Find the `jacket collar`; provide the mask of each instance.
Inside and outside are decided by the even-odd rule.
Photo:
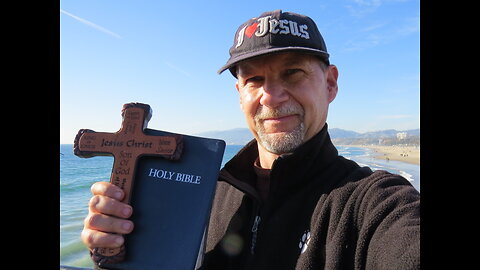
[[[308,175],[321,171],[338,157],[338,151],[332,143],[328,131],[328,126],[326,123],[321,131],[309,140],[297,148],[293,153],[283,154],[274,161],[271,172],[271,178],[276,184],[277,188],[283,189],[286,188],[293,188],[302,184],[309,179]],[[226,181],[245,192],[254,193],[256,176],[253,165],[258,156],[258,149],[257,142],[254,138],[229,161],[225,165],[220,173],[221,179]]]
[[[338,156],[338,152],[332,143],[329,136],[327,123],[325,124],[321,131],[311,139],[300,146],[292,153],[282,155],[275,160],[272,167],[271,175],[271,179],[277,182],[277,189],[291,189],[305,185],[305,182],[313,179],[311,176],[323,170],[331,164]]]

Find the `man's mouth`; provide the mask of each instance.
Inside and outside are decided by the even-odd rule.
[[[298,115],[294,114],[293,115],[289,115],[274,117],[265,118],[260,121],[266,122],[270,122],[271,124],[280,123],[293,120],[294,117],[298,117]]]
[[[295,114],[291,114],[289,115],[270,117],[264,118],[260,120],[260,123],[262,127],[262,130],[266,132],[267,133],[276,133],[289,132],[298,126],[300,123],[299,115]]]
[[[300,125],[303,121],[303,108],[298,104],[292,102],[292,104],[286,104],[283,106],[275,109],[264,107],[259,107],[254,118],[259,132],[268,133],[289,133]]]

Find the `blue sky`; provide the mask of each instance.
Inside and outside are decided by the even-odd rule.
[[[389,129],[406,130],[420,127],[420,13],[419,0],[384,0],[236,1],[81,0],[60,0],[60,143],[72,143],[78,130],[84,128],[107,132],[115,132],[120,128],[121,118],[120,111],[124,103],[139,102],[150,104],[154,114],[147,127],[187,134],[194,134],[207,131],[247,127],[239,105],[238,94],[234,87],[235,81],[228,71],[219,76],[216,72],[229,58],[228,52],[237,27],[251,17],[256,17],[263,12],[278,9],[304,14],[314,19],[326,42],[331,62],[339,68],[339,93],[331,104],[327,121],[330,128],[340,128],[362,132]]]

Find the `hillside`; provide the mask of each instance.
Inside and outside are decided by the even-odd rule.
[[[420,129],[416,129],[400,131],[393,129],[361,133],[335,128],[328,129],[333,143],[339,145],[397,145],[401,144],[405,145],[420,146]]]
[[[420,129],[416,129],[400,131],[393,129],[360,133],[353,131],[336,128],[329,129],[329,133],[333,143],[338,145],[342,144],[346,145],[357,144],[392,145],[400,144],[415,145],[420,145]],[[249,129],[245,128],[236,128],[236,129],[217,131],[210,131],[196,134],[194,135],[205,137],[221,139],[225,141],[229,145],[244,145],[254,138]],[[403,133],[403,137],[396,138],[398,133]]]
[[[227,145],[244,145],[254,138],[253,137],[253,136],[248,128],[237,128],[235,129],[219,131],[210,131],[196,134],[194,134],[198,136],[212,138],[221,139],[225,141]]]

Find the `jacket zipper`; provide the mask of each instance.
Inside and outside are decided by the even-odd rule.
[[[261,217],[257,214],[255,217],[254,223],[251,230],[252,234],[251,249],[251,253],[252,255],[255,254],[255,248],[256,244],[257,236],[258,227],[261,221]]]
[[[255,215],[254,223],[251,230],[252,234],[250,251],[253,256],[255,253],[255,249],[257,240],[258,228],[261,222],[260,211],[262,207],[262,203],[258,195],[254,189],[250,190],[244,187],[234,184],[239,181],[229,173],[221,170],[222,177],[229,183],[248,195],[251,196],[254,201],[255,209],[254,211]],[[250,257],[246,265],[251,265],[252,263],[253,257]],[[249,270],[249,267],[245,268]]]

